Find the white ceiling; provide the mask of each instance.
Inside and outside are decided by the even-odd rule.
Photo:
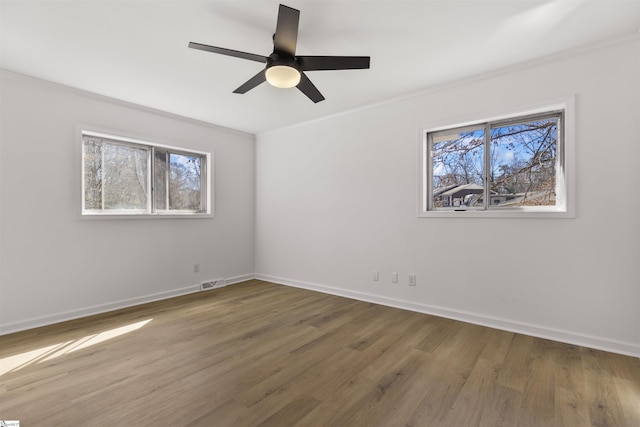
[[[278,89],[263,84],[244,95],[232,94],[233,90],[258,72],[263,64],[186,48],[191,41],[269,56],[271,52],[279,2],[270,0],[164,1],[141,0],[119,1],[82,0],[66,1],[1,0],[1,68],[192,118],[254,133],[278,128],[428,89],[432,87],[624,35],[636,33],[640,27],[640,0],[548,0],[522,1],[518,0],[340,1],[281,0],[284,4],[301,10],[297,53],[301,55],[371,55],[371,70],[325,71],[307,72],[310,78],[327,99],[315,105],[296,89]]]

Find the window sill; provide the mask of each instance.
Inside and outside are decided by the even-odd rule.
[[[106,214],[100,213],[82,213],[78,215],[80,219],[96,220],[97,219],[111,220],[118,219],[118,220],[129,219],[206,219],[214,218],[214,214],[210,213],[154,213],[156,214],[142,213],[138,214],[132,213],[119,213],[121,214],[113,213]]]
[[[539,208],[505,209],[481,210],[454,210],[420,211],[417,216],[420,218],[541,218],[562,218],[564,219],[575,218],[575,213],[564,209],[554,207],[549,209]]]

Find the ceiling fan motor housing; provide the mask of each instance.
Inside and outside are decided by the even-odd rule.
[[[276,66],[285,66],[293,68],[299,72],[303,72],[295,59],[295,57],[284,54],[274,52],[268,57],[267,62],[266,69]]]

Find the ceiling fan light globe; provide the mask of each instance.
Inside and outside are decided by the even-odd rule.
[[[275,65],[266,69],[266,79],[268,83],[277,88],[291,88],[297,86],[301,79],[301,73],[296,69],[286,65]]]

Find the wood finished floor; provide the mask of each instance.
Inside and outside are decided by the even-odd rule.
[[[470,426],[640,426],[640,359],[609,353],[309,291],[254,280],[224,288],[153,303],[0,337],[0,419],[17,419],[24,426]]]

